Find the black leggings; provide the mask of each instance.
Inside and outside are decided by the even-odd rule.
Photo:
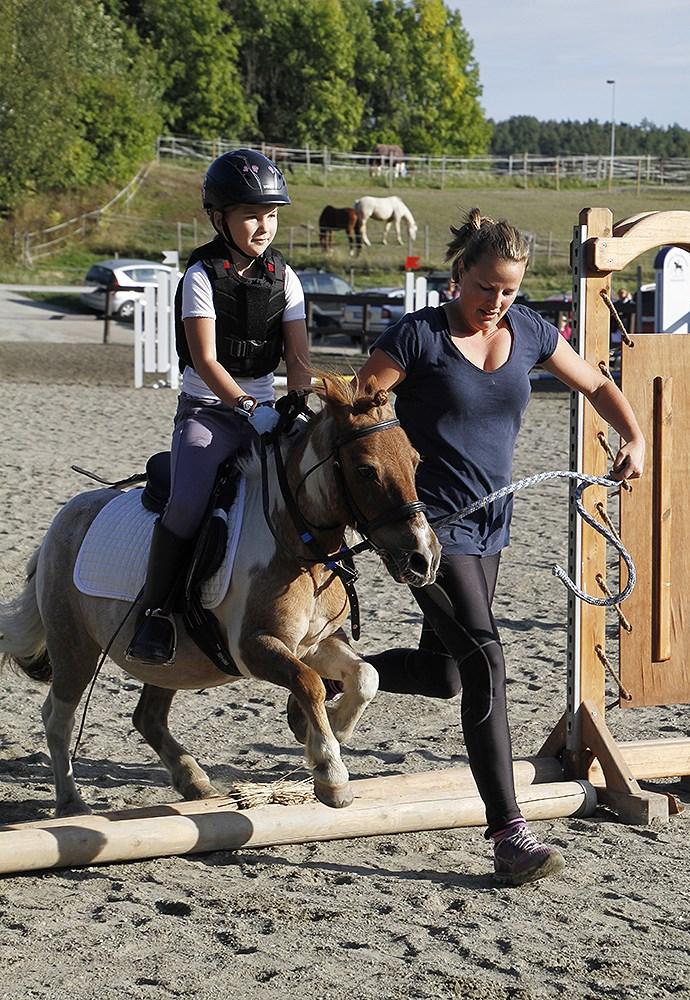
[[[443,555],[438,576],[433,586],[410,590],[425,615],[418,649],[396,649],[365,657],[379,672],[379,686],[382,691],[425,695],[429,697],[450,698],[462,692],[461,719],[470,767],[486,809],[489,835],[521,815],[515,797],[512,764],[512,752],[506,707],[506,674],[501,642],[491,609],[501,556],[497,555],[486,557],[467,555]]]

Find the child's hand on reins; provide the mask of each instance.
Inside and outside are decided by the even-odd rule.
[[[257,405],[249,418],[249,423],[259,435],[266,433],[270,433],[275,428],[278,423],[280,416],[273,406],[269,405]]]

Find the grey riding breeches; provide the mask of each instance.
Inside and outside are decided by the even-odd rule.
[[[169,500],[161,519],[164,526],[180,538],[188,539],[194,536],[200,527],[209,502],[219,467],[240,450],[250,445],[255,433],[246,420],[222,402],[207,403],[181,392],[175,417],[171,451],[171,487]]]

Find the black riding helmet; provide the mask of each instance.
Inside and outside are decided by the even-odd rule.
[[[212,162],[205,176],[202,189],[203,206],[207,211],[224,209],[233,204],[273,204],[286,205],[291,203],[284,175],[268,157],[255,150],[241,148],[221,155]]]
[[[212,162],[205,176],[202,188],[202,203],[210,217],[213,210],[223,211],[233,204],[284,205],[291,204],[284,175],[269,158],[255,150],[241,148],[223,154]],[[239,248],[233,238],[224,218],[220,228],[220,233],[230,247],[248,260],[252,259]]]

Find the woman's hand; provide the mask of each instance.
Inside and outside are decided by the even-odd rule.
[[[617,481],[640,478],[644,470],[645,450],[645,443],[643,438],[633,439],[621,446],[615,458],[611,474],[611,478]]]

